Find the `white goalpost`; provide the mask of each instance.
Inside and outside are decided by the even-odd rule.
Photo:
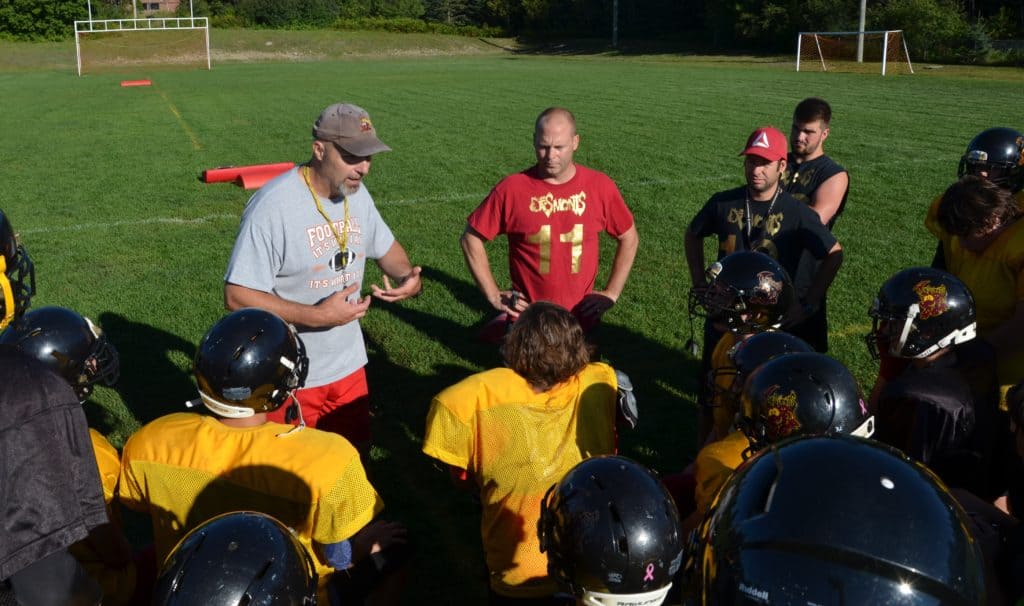
[[[211,69],[211,58],[209,38],[209,22],[207,17],[163,17],[139,18],[133,1],[133,19],[92,19],[90,2],[88,20],[75,20],[74,26],[77,72],[79,76],[88,71],[105,68],[141,65],[191,65]]]
[[[896,71],[914,74],[903,30],[885,30],[880,31],[846,32],[801,32],[798,36],[796,58],[796,71],[872,71],[879,70],[882,76]]]

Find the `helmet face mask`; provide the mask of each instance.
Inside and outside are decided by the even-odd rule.
[[[671,587],[673,578],[682,562],[682,531],[678,513],[672,499],[656,477],[642,466],[621,456],[599,456],[582,461],[548,490],[541,503],[541,513],[537,528],[541,552],[547,553],[549,574],[566,590],[585,604],[604,606],[623,604],[660,604]]]
[[[102,383],[107,386],[113,386],[119,378],[119,357],[116,349],[104,336],[102,330],[89,319],[70,309],[59,307],[43,307],[27,313],[10,325],[0,336],[0,343],[8,344],[46,364],[70,384],[79,400],[83,402],[89,398],[95,384]]]
[[[303,387],[308,369],[308,360],[302,342],[294,328],[272,313],[254,308],[246,308],[228,314],[212,327],[200,343],[194,363],[194,373],[203,404],[214,413],[224,418],[244,418],[278,409],[292,397],[293,392]]]
[[[868,312],[872,320],[872,331],[865,336],[865,342],[871,356],[878,360],[882,352],[893,357],[915,359],[925,358],[951,346],[969,341],[976,337],[975,307],[973,298],[965,285],[953,275],[936,269],[920,267],[902,270],[885,282]]]
[[[35,278],[34,265],[26,250],[17,240],[12,228],[4,213],[0,210],[0,329],[5,328],[12,320],[21,316],[30,307],[31,299],[35,293]]]
[[[745,379],[762,364],[774,358],[788,353],[813,352],[813,348],[800,338],[782,331],[767,331],[752,335],[736,343],[727,354],[731,365],[712,369],[709,375],[711,384],[710,388],[717,398],[739,404]],[[728,380],[718,381],[719,377],[729,377]],[[722,388],[727,385],[727,389]]]
[[[706,273],[708,280],[708,288],[691,290],[689,298],[690,315],[704,317],[709,320],[726,324],[730,331],[740,334],[749,334],[779,327],[793,302],[794,296],[792,284],[784,269],[772,258],[760,252],[742,251],[728,255],[710,265]]]
[[[968,174],[981,176],[1014,193],[1021,190],[1024,185],[1024,134],[1012,129],[1001,127],[984,130],[972,139],[961,159],[958,169],[958,178]]]

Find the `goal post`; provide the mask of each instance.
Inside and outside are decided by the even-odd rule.
[[[879,71],[883,76],[893,72],[914,73],[903,30],[884,30],[880,31],[848,32],[802,32],[798,35],[796,59],[796,71]]]
[[[74,22],[77,72],[79,76],[93,68],[167,64],[190,65],[211,69],[211,61],[209,37],[209,22],[207,17],[154,17],[143,19],[128,19],[86,20]]]

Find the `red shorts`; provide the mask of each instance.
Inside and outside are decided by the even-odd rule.
[[[302,389],[295,392],[295,396],[300,404],[304,421],[308,426],[341,435],[359,448],[369,444],[371,437],[368,385],[364,367],[336,381],[322,386]],[[270,421],[285,423],[285,414],[290,405],[282,407],[268,415]]]

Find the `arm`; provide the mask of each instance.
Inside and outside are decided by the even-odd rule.
[[[704,288],[707,284],[705,273],[706,268],[703,244],[703,238],[701,238],[687,229],[684,238],[684,242],[686,258],[693,288]]]
[[[638,249],[639,239],[635,224],[631,228],[618,237],[618,242],[608,282],[604,290],[595,292],[615,301],[620,296],[630,272]]]
[[[460,242],[467,265],[478,287],[484,295],[486,299],[496,310],[514,315],[518,315],[529,303],[520,296],[515,297],[515,304],[513,304],[512,291],[500,291],[491,271],[484,243],[484,238],[473,228],[467,225],[461,237]]]
[[[827,179],[816,188],[811,197],[811,207],[819,216],[823,225],[828,225],[839,209],[849,184],[849,175],[845,172],[840,172]]]
[[[257,307],[274,313],[289,323],[310,328],[325,328],[339,326],[358,319],[364,316],[370,305],[371,298],[367,296],[354,303],[348,300],[349,296],[358,292],[359,284],[353,284],[341,291],[337,291],[315,304],[310,305],[289,301],[271,293],[265,292],[226,282],[224,289],[225,308],[232,311],[246,307]]]
[[[827,290],[833,281],[843,261],[843,255],[842,248],[838,240],[829,251],[826,257],[822,260],[810,286],[806,293],[805,302],[817,308],[820,304]]]
[[[385,255],[376,261],[384,274],[383,280],[384,284],[383,289],[375,284],[371,286],[373,296],[388,302],[395,302],[418,295],[422,290],[422,285],[420,277],[421,267],[412,265],[404,249],[396,239]],[[389,277],[396,281],[396,286],[392,288]]]

